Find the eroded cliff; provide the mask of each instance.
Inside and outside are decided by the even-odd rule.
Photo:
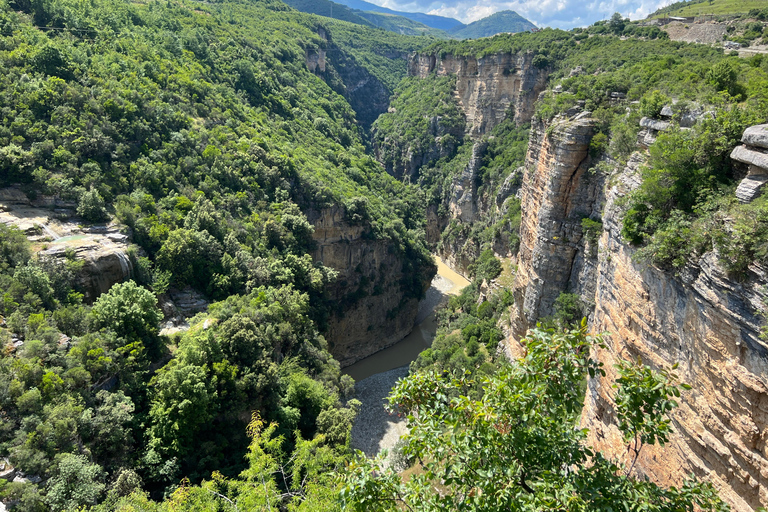
[[[738,281],[728,276],[719,265],[717,255],[710,251],[675,274],[637,261],[634,248],[622,238],[622,199],[640,184],[639,171],[647,156],[644,151],[635,152],[625,166],[606,160],[605,165],[591,167],[588,156],[592,120],[583,113],[567,119],[559,118],[547,127],[535,124],[531,137],[522,192],[523,215],[517,280],[514,287],[515,303],[512,314],[513,337],[518,338],[539,318],[552,313],[554,301],[561,292],[577,293],[588,307],[590,331],[603,334],[607,346],[594,354],[605,365],[607,376],[589,382],[581,424],[590,429],[590,443],[606,455],[626,461],[626,446],[618,430],[613,405],[614,362],[639,358],[656,369],[679,364],[678,375],[693,388],[683,395],[673,417],[674,435],[665,447],[644,447],[634,471],[665,485],[678,485],[688,476],[712,482],[734,510],[745,511],[768,505],[768,347],[759,336],[768,282],[766,269],[753,263],[746,279]],[[603,223],[599,233],[585,234],[579,220],[586,216]]]
[[[604,177],[590,171],[589,144],[594,131],[594,121],[586,111],[571,118],[556,118],[548,127],[537,121],[532,128],[521,195],[522,220],[520,230],[519,266],[514,289],[515,302],[512,326],[515,334],[520,337],[542,317],[552,314],[553,304],[562,291],[588,291],[593,277],[595,263],[593,253],[584,243],[582,219],[599,216]]]
[[[474,57],[418,53],[409,60],[409,75],[425,78],[432,72],[440,76],[457,76],[455,95],[467,118],[467,133],[473,137],[480,136],[489,132],[507,116],[512,107],[515,122],[520,125],[529,121],[533,115],[535,99],[547,86],[548,71],[533,65],[534,52],[522,52],[518,54],[501,53],[478,58]]]
[[[400,341],[412,330],[417,313],[419,298],[427,289],[436,269],[431,267],[423,269],[423,275],[416,276],[419,290],[408,290],[406,284],[411,271],[405,257],[395,247],[391,241],[373,239],[366,235],[366,228],[362,225],[353,225],[348,221],[343,207],[334,207],[307,212],[308,220],[316,227],[313,236],[316,243],[312,258],[338,271],[338,278],[328,291],[330,300],[336,306],[330,317],[326,334],[331,352],[343,367],[351,364]]]

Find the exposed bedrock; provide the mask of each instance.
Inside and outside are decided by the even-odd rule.
[[[514,290],[516,303],[511,318],[514,338],[519,339],[537,318],[551,314],[553,302],[562,291],[578,293],[584,302],[595,307],[589,317],[591,332],[605,333],[606,348],[594,353],[605,365],[607,376],[589,382],[581,424],[590,429],[590,442],[606,455],[626,461],[626,446],[618,429],[613,406],[615,371],[614,362],[638,357],[656,369],[679,364],[678,375],[693,388],[682,395],[680,406],[673,414],[674,433],[666,447],[644,447],[634,471],[664,485],[679,485],[687,475],[712,482],[735,511],[748,511],[768,504],[768,345],[760,337],[768,279],[768,269],[754,264],[745,280],[735,281],[722,270],[715,253],[706,253],[676,275],[633,259],[636,250],[622,240],[622,199],[640,184],[639,169],[645,162],[646,152],[636,152],[625,166],[599,166],[595,174],[586,170],[591,125],[588,117],[556,120],[549,127],[533,126],[522,191],[522,220],[518,275]],[[586,215],[603,223],[598,237],[585,236],[577,220]]]
[[[637,464],[638,471],[665,485],[679,485],[685,476],[692,474],[698,479],[712,481],[735,510],[747,511],[768,504],[768,452],[766,446],[768,431],[768,347],[758,336],[762,319],[759,314],[765,297],[766,269],[755,266],[746,282],[732,281],[718,265],[716,254],[709,253],[690,265],[677,277],[653,267],[633,261],[634,249],[625,244],[621,236],[621,212],[616,203],[638,182],[625,169],[625,175],[609,190],[597,274],[594,317],[591,325],[594,332],[606,332],[607,348],[595,354],[605,365],[607,376],[592,382],[587,394],[583,422],[591,431],[591,442],[604,453],[619,458],[625,455],[626,447],[617,428],[612,404],[615,390],[610,387],[616,377],[613,365],[618,359],[641,359],[652,366],[668,368],[678,362],[680,379],[693,387],[680,398],[680,407],[673,415],[675,433],[666,447],[649,446],[643,449]]]
[[[405,337],[413,328],[418,308],[418,299],[407,295],[401,284],[404,277],[404,256],[395,249],[392,242],[385,240],[377,240],[364,237],[365,230],[363,226],[349,224],[342,206],[307,212],[308,219],[315,227],[313,237],[316,242],[313,258],[334,269],[339,273],[337,280],[329,289],[330,298],[337,306],[330,318],[326,334],[332,354],[344,367],[392,345]],[[420,279],[424,292],[427,288],[434,274],[434,269],[425,269]]]
[[[409,75],[424,78],[433,72],[440,76],[457,75],[456,93],[459,103],[467,118],[467,132],[474,137],[488,133],[508,115],[509,109],[513,108],[515,121],[519,126],[531,120],[535,109],[535,100],[546,87],[549,70],[535,67],[532,63],[535,54],[530,52],[515,54],[495,54],[479,58],[468,56],[441,55],[419,53],[413,56],[409,62]]]
[[[556,118],[548,128],[541,122],[533,123],[521,192],[522,221],[520,231],[519,265],[514,289],[515,303],[512,319],[513,332],[520,338],[541,317],[552,314],[554,302],[562,291],[590,293],[593,288],[595,260],[590,250],[583,242],[582,218],[599,216],[603,185],[603,176],[590,173],[589,145],[594,131],[594,122],[586,112],[571,118]]]

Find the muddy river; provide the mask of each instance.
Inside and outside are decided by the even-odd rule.
[[[463,288],[469,284],[468,280],[448,267],[441,259],[434,257],[438,267],[438,271],[425,297],[419,304],[419,312],[416,319],[416,325],[408,336],[396,344],[356,363],[344,369],[343,372],[351,376],[357,381],[365,379],[373,375],[407,365],[416,359],[419,353],[430,346],[437,330],[435,311],[436,307],[448,299],[448,295],[458,295]]]
[[[370,456],[374,456],[382,449],[391,449],[405,430],[404,422],[386,412],[384,406],[386,398],[396,381],[408,374],[408,365],[417,357],[419,353],[430,346],[436,333],[435,309],[452,295],[457,295],[470,281],[452,270],[438,258],[434,258],[438,266],[438,271],[425,297],[420,303],[415,327],[410,335],[388,349],[383,350],[344,369],[343,372],[353,377],[356,381],[356,396],[363,404],[352,430],[351,437],[351,446],[364,452]]]

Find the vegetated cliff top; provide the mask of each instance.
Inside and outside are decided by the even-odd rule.
[[[340,0],[340,3],[357,10],[371,12],[377,12],[389,14],[400,15],[417,22],[422,23],[430,27],[446,31],[458,26],[463,25],[459,20],[452,18],[416,12],[411,12],[397,11],[368,2],[364,0]]]
[[[489,16],[471,23],[459,29],[455,28],[450,31],[452,35],[461,39],[489,37],[502,33],[516,33],[538,28],[533,23],[513,11],[505,10],[493,14]]]
[[[672,16],[687,17],[705,15],[731,15],[746,14],[753,9],[765,9],[768,5],[764,0],[690,0],[686,1],[680,1],[659,9],[650,15],[649,18]]]

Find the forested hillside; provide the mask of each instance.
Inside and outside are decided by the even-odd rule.
[[[589,119],[588,176],[608,184],[637,148],[640,117],[656,121],[668,106],[675,121],[696,116],[694,124],[658,134],[632,193],[624,200],[623,235],[641,260],[676,277],[689,262],[714,247],[729,275],[746,279],[751,265],[767,255],[766,197],[741,205],[732,193],[745,171],[727,158],[746,126],[768,120],[768,59],[740,60],[714,48],[671,42],[657,29],[617,18],[570,32],[551,30],[470,41],[432,41],[295,11],[279,0],[163,1],[0,0],[0,193],[24,203],[27,218],[0,225],[0,451],[3,462],[0,499],[16,511],[113,510],[436,510],[557,510],[724,510],[711,485],[691,480],[678,487],[659,486],[631,473],[641,447],[669,441],[671,413],[684,387],[672,370],[621,362],[615,413],[630,459],[605,459],[589,448],[587,429],[576,428],[586,392],[606,370],[592,355],[606,345],[579,322],[593,307],[565,289],[526,340],[524,354],[511,363],[503,356],[516,297],[512,294],[523,215],[519,193],[527,166],[534,168],[531,133],[552,137],[556,121]],[[359,406],[352,379],[341,374],[329,324],[369,333],[363,348],[373,350],[406,313],[412,327],[416,307],[435,271],[429,251],[462,256],[473,284],[438,313],[440,328],[433,347],[421,354],[391,400],[413,428],[401,452],[408,474],[350,453],[348,437]],[[432,70],[406,77],[408,68],[442,59],[492,65],[492,80],[517,80],[517,100],[532,92],[522,81],[550,87],[532,107],[511,101],[500,119],[490,115],[481,131],[469,125],[488,107],[480,97],[475,113],[456,98],[461,78]],[[126,244],[127,277],[93,298],[82,288],[83,256],[72,248],[50,253],[58,244],[35,219],[42,212],[85,233],[105,232]],[[172,289],[202,298],[207,306],[168,336],[160,334]],[[602,215],[572,208],[579,243],[597,245]],[[359,324],[367,313],[385,318],[385,325]]]
[[[405,74],[403,55],[417,43],[401,38],[378,41],[376,33],[341,24],[325,25],[318,18],[292,11],[280,2],[146,3],[100,0],[86,4],[74,1],[2,3],[0,14],[0,104],[0,187],[13,186],[33,200],[48,197],[73,205],[80,223],[118,222],[136,245],[130,254],[135,281],[117,285],[89,306],[74,279],[82,265],[72,253],[62,261],[35,255],[53,241],[30,243],[18,229],[0,225],[3,357],[0,361],[0,383],[3,417],[0,450],[23,479],[12,484],[0,479],[3,496],[21,510],[69,510],[144,489],[157,498],[174,489],[184,477],[196,482],[216,471],[233,477],[246,467],[247,427],[253,411],[266,421],[278,421],[289,452],[318,433],[328,434],[323,450],[343,449],[355,406],[347,404],[352,382],[342,379],[321,332],[339,305],[328,302],[325,292],[337,273],[310,258],[313,228],[304,212],[339,206],[370,240],[385,240],[409,269],[410,282],[402,282],[402,296],[419,296],[432,265],[423,242],[423,208],[415,189],[389,178],[366,152],[356,114],[344,97],[347,76],[364,74],[387,90]],[[172,339],[159,336],[157,297],[171,287],[191,286],[217,302],[184,333]],[[308,58],[327,50],[326,68],[308,71]]]

